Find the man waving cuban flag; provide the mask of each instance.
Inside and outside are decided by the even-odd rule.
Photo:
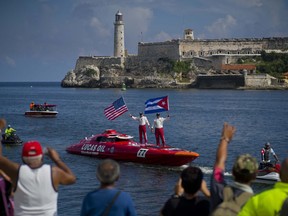
[[[145,103],[145,109],[144,113],[146,114],[157,113],[170,110],[169,109],[169,105],[168,96],[163,96],[165,97],[160,97],[147,100]]]

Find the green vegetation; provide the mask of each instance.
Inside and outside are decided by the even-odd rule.
[[[185,78],[186,78],[188,74],[191,69],[190,67],[191,63],[190,61],[177,61],[173,62],[173,71],[174,71],[178,74],[182,73],[182,77]]]
[[[174,77],[175,73],[176,73],[179,80],[177,81],[185,82],[189,82],[190,80],[189,76],[188,75],[190,71],[191,73],[191,65],[192,61],[176,61],[166,57],[164,58],[159,58],[158,61],[161,64],[165,65],[162,72],[159,72],[159,74],[165,74],[165,75],[169,74]]]
[[[288,72],[288,54],[278,53],[273,52],[271,53],[266,53],[264,50],[259,57],[252,57],[254,58],[248,57],[244,57],[240,59],[239,59],[237,63],[242,64],[256,64],[257,69],[257,73],[266,73],[278,78],[280,78],[281,77],[283,73]]]
[[[262,60],[259,64],[255,65],[257,66],[257,71],[259,71],[261,73],[267,73],[273,76],[277,77],[281,77],[283,73],[288,72],[288,54],[277,53],[273,52],[271,53],[267,53],[263,51],[261,54],[261,60]]]
[[[91,68],[87,69],[86,69],[84,73],[84,75],[91,77],[94,75],[98,74],[97,73],[94,69],[89,69]]]

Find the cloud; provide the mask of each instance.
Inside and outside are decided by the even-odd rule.
[[[149,25],[153,17],[153,13],[151,9],[147,8],[137,7],[133,8],[127,8],[124,15],[124,23],[128,23],[124,25],[127,26],[127,30],[129,28],[133,30],[135,34],[135,32],[142,32],[144,33],[148,31]]]
[[[110,32],[109,29],[105,28],[104,26],[98,18],[94,17],[90,20],[90,25],[93,29],[97,31],[97,33],[101,36],[110,36]]]
[[[234,27],[237,23],[236,19],[233,16],[229,15],[228,15],[224,18],[220,18],[215,21],[212,25],[206,27],[206,30],[207,28],[208,32],[213,33],[213,36],[220,37],[224,37],[230,34],[230,29]]]
[[[132,53],[136,53],[137,49],[137,43],[140,41],[147,40],[146,36],[148,35],[144,34],[152,30],[150,25],[151,21],[153,18],[153,13],[151,9],[143,7],[129,7],[124,9],[123,12],[123,16],[125,28],[125,45],[129,51],[130,52]]]
[[[73,16],[78,18],[79,19],[87,20],[88,19],[94,15],[95,11],[95,6],[93,4],[89,3],[78,3],[80,4],[76,4],[73,9]]]
[[[5,62],[12,67],[15,67],[16,65],[16,61],[12,58],[8,56],[5,56],[4,59]]]
[[[239,1],[237,0],[236,3],[243,5],[241,6],[250,7],[259,7],[263,6],[263,4],[262,0],[243,0]]]
[[[173,38],[167,33],[162,31],[156,35],[154,39],[156,43],[157,42],[158,42],[170,40]]]

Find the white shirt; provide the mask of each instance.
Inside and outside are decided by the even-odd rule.
[[[165,118],[161,117],[154,119],[154,127],[157,128],[163,128],[163,124],[165,120],[169,120],[169,117]]]
[[[142,126],[148,124],[146,125],[150,126],[149,122],[146,116],[138,117],[131,116],[132,119],[137,120],[139,121],[139,125],[141,125]]]
[[[15,205],[14,214],[16,216],[57,216],[57,206],[58,192],[54,190],[52,179],[52,166],[45,164],[40,167],[35,169],[31,169],[28,165],[21,165],[19,169],[19,173],[16,190],[14,194],[14,201]]]

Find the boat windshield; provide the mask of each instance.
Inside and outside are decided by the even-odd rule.
[[[117,142],[130,141],[132,140],[130,139],[124,139],[116,137],[115,141]]]
[[[100,136],[98,136],[96,139],[97,142],[115,142],[115,137],[110,138],[112,137]]]
[[[119,138],[115,136],[111,136],[113,137],[109,136],[110,137],[105,136],[98,136],[95,140],[98,142],[107,142],[111,143],[116,142],[131,141],[131,139],[127,139]]]

